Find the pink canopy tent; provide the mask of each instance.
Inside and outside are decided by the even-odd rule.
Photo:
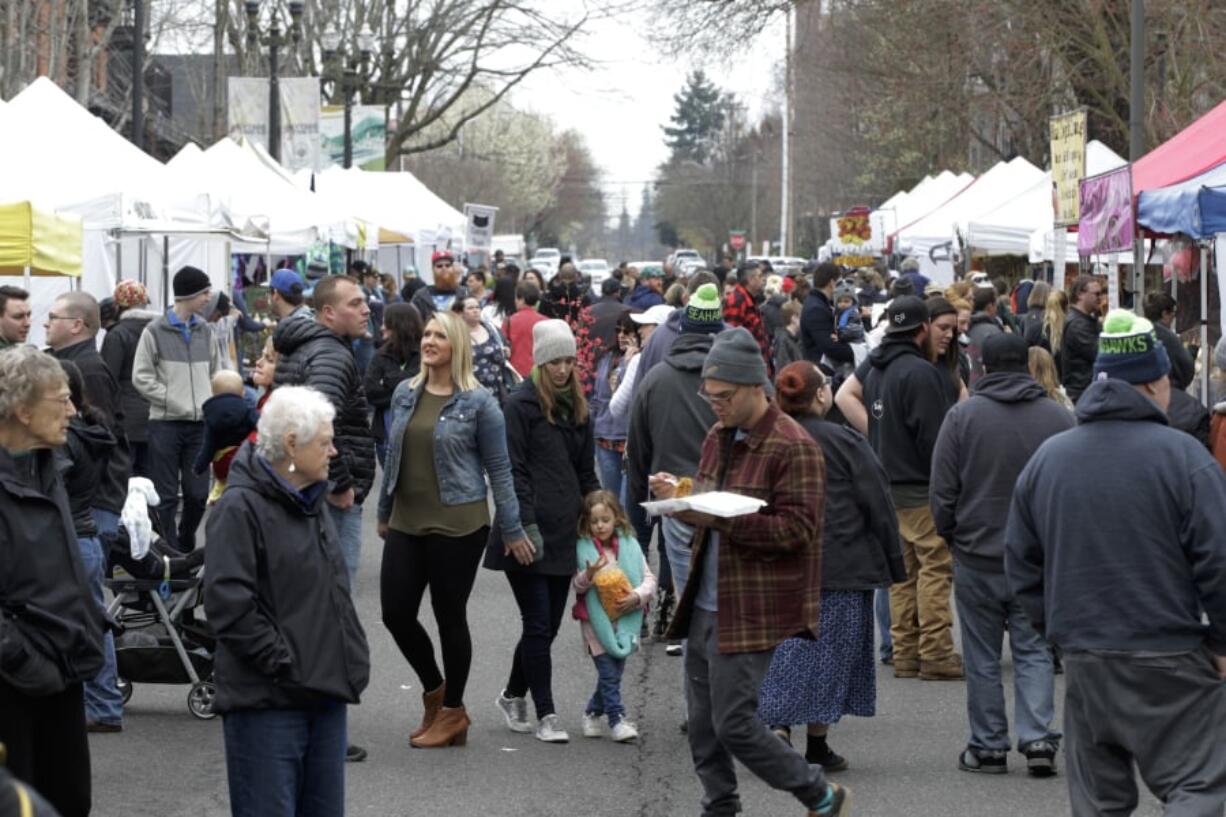
[[[1170,139],[1143,156],[1132,165],[1132,191],[1134,198],[1142,192],[1164,187],[1188,180],[1226,161],[1226,105],[1224,101]]]

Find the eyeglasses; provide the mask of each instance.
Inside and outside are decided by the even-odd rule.
[[[433,268],[447,267],[451,266],[453,262],[447,261],[443,261],[441,262],[437,262],[433,264]]]
[[[66,395],[64,396],[55,396],[38,398],[40,402],[50,402],[59,403],[66,409],[72,408],[72,400],[70,395]]]
[[[80,318],[75,316],[57,315],[53,313],[48,313],[48,321],[59,320],[80,320]]]
[[[728,405],[741,389],[737,388],[717,393],[711,393],[700,387],[697,393],[700,398],[711,405]]]

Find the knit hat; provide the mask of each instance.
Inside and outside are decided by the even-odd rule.
[[[1158,340],[1151,322],[1125,309],[1115,309],[1108,314],[1098,340],[1098,353],[1093,370],[1095,380],[1118,379],[1133,384],[1145,384],[1159,380],[1170,372],[1170,361],[1164,345]]]
[[[917,328],[922,324],[930,320],[928,308],[919,297],[912,295],[907,295],[894,298],[887,307],[887,334],[901,334],[909,332]]]
[[[719,333],[715,338],[703,364],[702,378],[743,385],[766,385],[768,381],[767,369],[760,347],[750,332],[742,327],[736,327]]]
[[[700,286],[690,297],[682,317],[681,326],[682,333],[697,334],[716,334],[723,330],[722,306],[720,301],[718,288],[712,282]]]
[[[136,307],[146,306],[148,299],[146,288],[138,281],[128,279],[119,281],[114,290],[114,301],[121,310]]]
[[[212,287],[212,283],[206,274],[198,268],[189,265],[181,268],[175,275],[173,281],[173,288],[175,301],[190,299],[199,295]]]
[[[849,279],[843,279],[838,282],[834,291],[834,301],[837,302],[841,298],[849,298],[854,302],[857,298],[857,293],[854,285]]]
[[[989,337],[984,342],[982,348],[982,363],[989,372],[1029,372],[1028,344],[1020,335],[1012,333],[1000,333]]]
[[[533,328],[533,361],[538,367],[554,360],[577,356],[576,340],[570,327],[563,319],[548,319],[535,324]]]

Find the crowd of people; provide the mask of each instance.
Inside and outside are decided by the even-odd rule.
[[[1007,285],[976,274],[942,288],[906,258],[896,273],[823,264],[778,271],[754,262],[700,269],[621,266],[594,291],[565,257],[552,281],[503,261],[469,271],[446,249],[434,253],[429,284],[414,276],[402,287],[361,261],[346,275],[309,276],[278,268],[267,281],[270,324],[257,320],[192,266],[174,274],[172,306],[153,310],[139,281],[121,281],[106,304],[74,291],[49,305],[46,352],[29,347],[30,294],[0,286],[0,737],[11,771],[66,817],[90,813],[89,733],[123,731],[115,642],[102,605],[118,538],[142,516],[132,493],[156,492],[151,523],[171,552],[203,555],[203,614],[216,645],[213,670],[233,815],[343,814],[345,765],[367,756],[346,725],[371,676],[369,644],[351,596],[363,545],[362,506],[376,502],[382,620],[422,687],[420,718],[403,726],[414,748],[464,747],[471,727],[465,695],[474,660],[467,605],[481,567],[504,574],[522,623],[496,704],[507,729],[552,744],[570,741],[565,712],[553,696],[552,646],[570,617],[592,662],[592,695],[576,714],[583,738],[639,739],[620,688],[627,662],[651,636],[682,658],[673,697],[687,733],[704,816],[741,810],[735,761],[817,817],[850,814],[851,791],[830,779],[856,762],[834,751],[832,729],[845,716],[874,717],[879,664],[901,679],[965,683],[968,737],[949,762],[967,773],[1005,774],[1014,747],[1033,777],[1056,775],[1061,748],[1074,815],[1127,814],[1138,802],[1133,766],[1172,816],[1222,814],[1226,794],[1226,596],[1226,429],[1188,391],[1197,363],[1171,327],[1177,304],[1161,292],[1145,297],[1142,316],[1105,308],[1103,280],[1083,274],[1062,291],[1041,280]],[[652,516],[641,503],[723,491],[757,500],[756,512],[704,513],[683,502]],[[1008,635],[1015,703],[1011,741],[1001,668]],[[247,367],[236,340],[259,332],[260,355]],[[1226,345],[1214,349],[1213,400],[1226,376]],[[1067,677],[1063,725],[1055,721],[1055,674]],[[437,632],[437,648],[421,617],[427,589]]]

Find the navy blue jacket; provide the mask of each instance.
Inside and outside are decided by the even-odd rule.
[[[259,412],[247,404],[243,396],[232,394],[220,394],[212,397],[203,403],[204,428],[201,447],[193,464],[194,473],[203,475],[217,453],[224,448],[241,445],[258,424]]]
[[[1052,437],[1039,448],[1018,479],[1006,533],[1005,567],[1011,590],[1036,628],[1064,650],[1100,650],[1169,653],[1191,651],[1204,645],[1217,654],[1226,654],[1226,472],[1195,438],[1168,427],[1165,413],[1154,403],[1124,381],[1108,380],[1091,383],[1077,404],[1078,428]]]
[[[854,363],[854,354],[849,344],[837,340],[835,336],[835,316],[833,307],[825,292],[815,288],[807,295],[802,309],[801,322],[801,338],[806,358],[815,363],[820,363],[823,356],[827,356],[832,360],[839,363]]]

